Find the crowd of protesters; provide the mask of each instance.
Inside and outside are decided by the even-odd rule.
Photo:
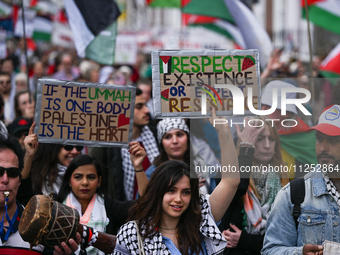
[[[209,121],[168,118],[160,120],[154,118],[150,64],[147,55],[139,52],[135,65],[102,66],[90,60],[79,59],[74,51],[51,47],[47,50],[33,52],[28,59],[28,73],[25,65],[21,62],[22,56],[15,51],[0,63],[0,217],[4,214],[0,226],[0,248],[13,249],[30,248],[17,233],[17,225],[24,207],[34,194],[53,194],[56,200],[79,211],[80,223],[96,230],[118,236],[114,254],[197,254],[261,254],[286,254],[290,251],[308,255],[326,249],[327,245],[322,246],[324,241],[340,242],[335,234],[340,217],[337,204],[340,200],[337,175],[305,175],[306,200],[312,204],[301,204],[297,228],[293,215],[293,203],[290,199],[289,182],[304,175],[309,166],[318,164],[336,167],[340,162],[340,113],[339,98],[340,84],[323,78],[318,69],[319,57],[315,57],[312,75],[299,59],[291,59],[287,62],[280,62],[281,51],[274,51],[262,76],[262,110],[268,110],[273,106],[272,90],[299,87],[312,91],[312,99],[304,106],[313,114],[307,117],[294,105],[287,105],[287,115],[281,115],[281,97],[278,96],[277,109],[266,117],[279,120],[269,123],[265,117],[252,118],[251,122],[263,122],[263,127],[237,126],[234,134],[228,124],[214,126]],[[38,78],[49,77],[62,80],[136,86],[136,94],[132,138],[129,148],[99,148],[84,146],[39,143],[38,138],[33,132]],[[64,246],[64,252],[56,246],[54,254],[82,253],[86,249],[87,254],[103,254],[97,248],[79,246],[79,238]],[[195,167],[222,166],[234,165],[238,172],[219,175],[204,172],[195,174]],[[38,245],[32,249],[39,253],[48,254],[54,251]],[[298,99],[301,93],[287,93],[287,98]],[[297,123],[293,128],[283,124],[283,120]],[[286,166],[289,171],[266,171]],[[5,203],[4,190],[10,190],[9,200]],[[255,171],[241,173],[240,169],[252,169]],[[212,115],[217,118],[213,110]]]

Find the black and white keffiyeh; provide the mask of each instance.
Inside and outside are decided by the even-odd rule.
[[[204,240],[208,255],[218,254],[223,251],[227,244],[226,240],[225,240],[217,226],[212,215],[209,200],[209,195],[202,196],[201,194],[200,198],[201,202],[201,206],[202,220],[200,226],[200,233],[204,236]],[[137,230],[134,221],[130,221],[122,226],[119,231],[117,235],[117,239],[116,248],[113,254],[118,255],[123,248],[127,249],[132,255],[139,254],[138,247]],[[143,241],[143,246],[146,254],[162,254],[166,255],[171,253],[163,242],[161,233],[157,232],[155,236],[151,239],[146,237]],[[145,233],[145,226],[141,226],[140,230],[142,234]]]
[[[161,120],[157,125],[157,135],[158,141],[160,144],[165,133],[171,130],[175,129],[179,129],[184,131],[188,133],[189,135],[189,129],[184,120],[180,118],[168,118]]]
[[[122,159],[122,163],[124,174],[124,188],[126,200],[133,200],[134,189],[134,185],[135,173],[130,157],[129,149],[127,148],[122,148],[121,151]],[[138,140],[142,142],[148,158],[151,164],[154,160],[159,154],[158,146],[155,138],[152,132],[148,126],[143,126],[141,134]]]
[[[329,178],[327,174],[328,173],[323,173],[323,177],[325,181],[326,185],[327,192],[334,198],[338,205],[339,207],[340,205],[340,195],[338,191],[333,183]]]

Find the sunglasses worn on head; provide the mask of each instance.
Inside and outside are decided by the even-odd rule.
[[[78,152],[80,152],[83,148],[83,146],[76,146],[70,145],[66,145],[65,144],[64,149],[68,151],[72,151],[74,147],[75,147]]]
[[[8,177],[14,178],[18,177],[20,173],[19,168],[15,167],[5,168],[0,166],[0,177],[2,177],[6,171],[6,174],[7,172]]]

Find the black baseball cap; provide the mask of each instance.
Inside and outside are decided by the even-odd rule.
[[[22,117],[17,117],[8,127],[8,131],[11,135],[16,136],[22,132],[22,131],[26,131],[28,132],[32,124],[32,121],[26,118]]]

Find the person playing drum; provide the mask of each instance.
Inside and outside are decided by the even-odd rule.
[[[103,174],[98,161],[93,156],[84,154],[78,156],[73,159],[67,168],[65,174],[58,196],[58,201],[77,210],[80,216],[80,224],[91,227],[101,232],[112,234],[116,234],[120,226],[126,222],[129,208],[134,204],[134,201],[130,201],[122,202],[115,199],[111,199],[108,195],[105,195],[101,185]],[[87,254],[105,254],[93,247],[86,248]]]
[[[35,255],[42,254],[44,250],[44,246],[40,245],[34,246],[30,251],[30,244],[24,241],[19,234],[18,227],[24,207],[17,201],[16,197],[21,181],[21,172],[23,168],[23,163],[24,153],[18,141],[13,137],[5,135],[0,135],[0,215],[1,219],[0,226],[0,254],[20,254]],[[72,246],[76,245],[76,241],[72,240],[68,242]],[[66,243],[63,244],[67,247]]]

